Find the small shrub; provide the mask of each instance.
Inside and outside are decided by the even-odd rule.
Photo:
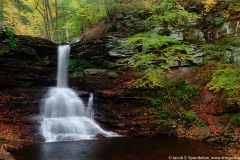
[[[136,103],[142,103],[146,105],[153,106],[158,106],[162,104],[166,103],[170,101],[176,106],[189,106],[189,103],[193,100],[195,100],[199,98],[199,93],[198,89],[200,85],[199,84],[191,85],[184,79],[182,78],[178,78],[176,79],[168,80],[164,80],[164,87],[155,88],[153,89],[144,90],[140,88],[136,88],[132,87],[128,88],[129,92],[130,92],[136,96],[143,96],[143,99],[137,100],[136,99]]]
[[[16,47],[18,42],[18,40],[13,33],[13,32],[10,28],[6,28],[6,34],[9,38],[9,43],[10,47]]]
[[[202,126],[202,127],[206,126],[206,121],[205,121],[198,119],[197,118],[196,123],[198,126]]]
[[[213,92],[217,92],[223,89],[226,90],[233,90],[239,88],[239,84],[240,80],[238,70],[237,70],[233,68],[228,68],[222,69],[220,68],[215,71],[216,72],[212,75],[212,79],[207,85],[208,88],[209,86],[209,89],[215,91]]]
[[[214,92],[218,92],[222,90],[224,90],[225,91],[223,95],[223,100],[225,100],[230,104],[232,105],[236,103],[239,107],[240,105],[240,75],[239,70],[235,68],[231,68],[227,67],[228,68],[219,68],[213,73],[211,81],[207,84],[207,87]]]
[[[175,123],[171,120],[168,120],[166,123],[166,125],[171,126]]]
[[[69,62],[69,72],[72,73],[73,76],[76,76],[83,75],[83,72],[85,68],[88,68],[93,67],[92,62],[81,60],[74,59],[70,59]]]
[[[231,117],[230,121],[233,126],[240,127],[240,113],[237,114]]]
[[[156,123],[159,125],[161,125],[165,123],[165,120],[161,120],[161,119]]]
[[[189,110],[186,114],[187,115],[185,115],[188,121],[189,122],[193,122],[196,118],[196,114],[193,110]]]
[[[222,24],[224,19],[223,18],[219,18],[215,20],[215,25],[218,26]]]
[[[161,119],[165,119],[165,120],[169,117],[170,113],[170,110],[164,107],[165,108],[163,108],[157,112],[159,115]]]
[[[233,2],[232,0],[232,3],[229,4],[229,6],[228,10],[231,11],[240,12],[240,2]],[[230,2],[231,2],[231,1],[230,1]]]
[[[199,90],[198,92],[199,85],[189,85],[187,81],[185,79],[181,78],[177,78],[169,82],[168,87],[167,85],[168,91],[168,100],[172,100],[175,104],[175,105],[180,106],[186,106],[191,100],[196,99],[199,97]]]

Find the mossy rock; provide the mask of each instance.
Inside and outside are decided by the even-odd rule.
[[[166,125],[164,124],[162,125],[157,129],[156,134],[159,135],[176,135],[176,132],[174,127],[171,126],[173,125]]]

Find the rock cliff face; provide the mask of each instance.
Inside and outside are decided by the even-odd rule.
[[[49,41],[40,38],[36,38],[25,36],[17,36],[16,47],[10,47],[9,43],[10,39],[4,39],[2,35],[0,45],[2,48],[0,56],[0,68],[1,66],[0,74],[1,80],[0,84],[3,88],[3,86],[12,86],[16,87],[29,86],[38,86],[36,85],[45,86],[51,84],[54,82],[55,73],[52,71],[56,69],[56,61],[57,45]],[[3,30],[2,33],[1,34],[4,34]]]
[[[39,112],[39,104],[41,99],[45,93],[45,88],[55,84],[55,77],[57,50],[57,45],[49,41],[40,38],[36,38],[25,36],[16,36],[17,41],[16,46],[10,46],[10,41],[11,41],[4,31],[0,31],[0,69],[0,124],[1,128],[0,135],[1,142],[0,143],[0,148],[4,148],[10,150],[19,148],[42,140],[41,135],[39,136],[37,116]]]

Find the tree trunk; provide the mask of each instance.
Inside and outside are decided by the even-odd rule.
[[[68,43],[69,41],[69,35],[68,26],[66,24],[65,28],[66,26],[66,39]]]
[[[0,29],[3,28],[4,22],[4,5],[6,2],[1,0],[0,3]]]
[[[49,24],[50,22],[49,26],[52,34],[51,35],[51,40],[55,41],[54,40],[55,36],[54,23],[54,22],[51,9],[49,2],[49,0],[45,0],[47,14],[49,18]]]
[[[39,0],[35,0],[36,6],[37,7],[35,7],[38,12],[39,12],[42,17],[44,21],[45,34],[47,34],[44,36],[48,39],[49,39],[48,34],[47,27],[47,23],[45,17],[45,16],[42,12],[39,7]]]
[[[55,19],[56,17],[55,26],[55,37],[56,35],[55,40],[58,41],[58,30],[57,32],[58,25],[58,21],[59,17],[58,12],[58,2],[59,1],[55,0],[55,13],[56,15]]]
[[[44,10],[44,14],[46,16],[44,16],[46,21],[47,31],[46,29],[48,39],[51,40],[51,35],[50,24],[49,19],[48,10],[47,6],[46,1],[41,2],[43,3]]]
[[[117,14],[117,10],[115,6],[118,2],[117,0],[112,0],[114,1],[110,0],[104,0],[106,10],[108,18],[111,24],[111,27],[113,31],[117,31],[117,17],[116,19]]]
[[[114,3],[113,13],[111,14],[113,14],[112,19],[112,25],[113,31],[117,31],[117,7],[114,6],[118,3],[118,0],[114,0],[115,5]]]

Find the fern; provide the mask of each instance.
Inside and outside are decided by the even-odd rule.
[[[161,75],[171,70],[168,66],[168,64],[174,65],[179,64],[184,60],[193,60],[190,56],[186,54],[186,50],[189,49],[189,46],[171,37],[163,36],[158,35],[151,32],[143,33],[138,34],[133,37],[128,39],[124,45],[134,45],[136,49],[140,50],[140,52],[136,54],[131,57],[121,60],[120,63],[128,63],[128,67],[135,69],[143,70],[144,76],[136,81],[134,85],[136,87],[152,88],[156,87],[163,86],[163,79]]]
[[[138,79],[137,80],[133,85],[134,87],[139,88],[151,88],[160,87],[164,85],[164,78],[160,76],[164,73],[164,70],[162,69],[152,69],[154,70],[149,70],[145,72],[144,76]]]
[[[222,98],[226,99],[227,102],[232,105],[237,104],[239,107],[240,105],[240,74],[239,69],[233,68],[228,68],[230,67],[224,68],[218,67],[218,68],[213,75],[211,80],[207,85],[207,87],[215,93],[220,91],[222,90],[226,91],[224,93],[224,97]]]
[[[208,88],[209,86],[209,89],[215,91],[213,92],[217,92],[223,89],[226,90],[231,90],[240,89],[240,85],[239,84],[240,82],[239,73],[236,69],[230,68],[226,68],[224,69],[219,69],[213,74],[212,79],[207,85]]]

